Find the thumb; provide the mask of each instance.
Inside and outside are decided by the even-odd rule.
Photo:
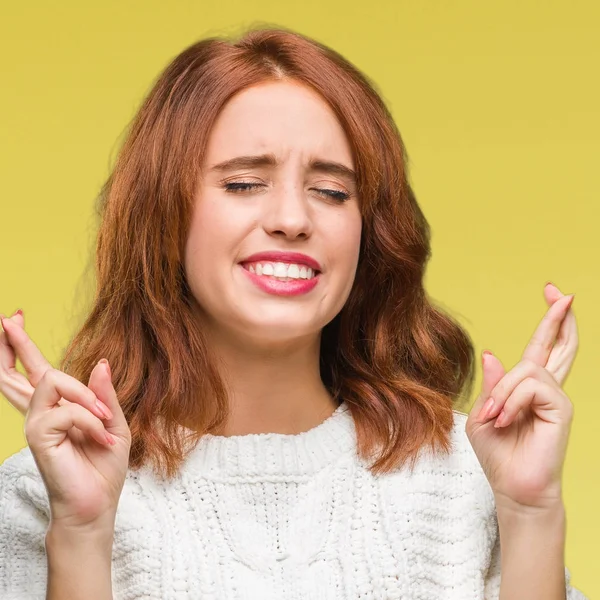
[[[489,397],[492,390],[500,380],[504,376],[506,372],[500,360],[493,354],[486,351],[482,358],[482,376],[483,378],[481,391],[474,404],[470,412],[474,420],[478,416],[485,403]]]
[[[500,380],[506,373],[506,372],[499,358],[490,352],[484,355],[483,364],[483,378],[481,395],[483,396],[483,403],[488,398],[492,390]]]
[[[88,386],[96,395],[111,411],[113,417],[103,421],[105,427],[111,434],[128,439],[130,436],[129,428],[112,383],[112,379],[109,362],[104,359],[96,364],[90,375]]]

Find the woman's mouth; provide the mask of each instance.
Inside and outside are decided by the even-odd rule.
[[[309,292],[316,286],[320,278],[320,272],[299,263],[289,263],[277,262],[258,261],[247,263],[239,263],[249,279],[262,290],[272,294],[287,296],[302,294]]]

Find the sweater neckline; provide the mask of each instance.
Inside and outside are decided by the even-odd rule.
[[[218,436],[208,433],[204,434],[186,459],[186,469],[196,472],[213,479],[240,477],[246,480],[258,479],[263,480],[273,477],[303,477],[316,473],[337,460],[343,455],[356,450],[356,441],[353,417],[346,402],[342,401],[332,414],[319,424],[309,430],[296,434],[264,433],[229,436]]]

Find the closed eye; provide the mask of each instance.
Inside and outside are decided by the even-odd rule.
[[[252,188],[256,187],[260,187],[264,184],[249,183],[245,182],[232,182],[223,185],[227,192],[232,193],[238,193],[248,191]],[[329,189],[311,188],[321,194],[341,202],[348,200],[350,194],[336,190]]]

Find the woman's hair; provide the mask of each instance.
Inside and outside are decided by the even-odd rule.
[[[96,289],[91,309],[65,351],[60,368],[85,383],[99,358],[106,357],[111,365],[113,384],[132,433],[131,469],[151,462],[157,475],[175,476],[188,452],[205,433],[217,430],[229,414],[226,388],[194,312],[194,299],[187,284],[183,258],[198,182],[212,125],[228,100],[250,86],[273,81],[295,81],[315,89],[333,109],[351,144],[357,173],[357,189],[363,224],[356,279],[344,308],[321,332],[320,376],[335,399],[347,401],[356,426],[358,453],[364,459],[376,457],[370,468],[374,474],[388,472],[410,460],[412,469],[421,447],[450,452],[453,412],[462,395],[468,400],[474,380],[474,349],[469,336],[454,319],[434,307],[424,291],[423,278],[430,251],[430,229],[408,181],[406,152],[395,123],[371,81],[337,52],[306,36],[280,27],[248,29],[237,41],[216,37],[200,40],[179,54],[159,77],[130,126],[115,165],[98,198],[101,219],[95,255]],[[181,423],[193,424],[193,436],[185,438]]]

